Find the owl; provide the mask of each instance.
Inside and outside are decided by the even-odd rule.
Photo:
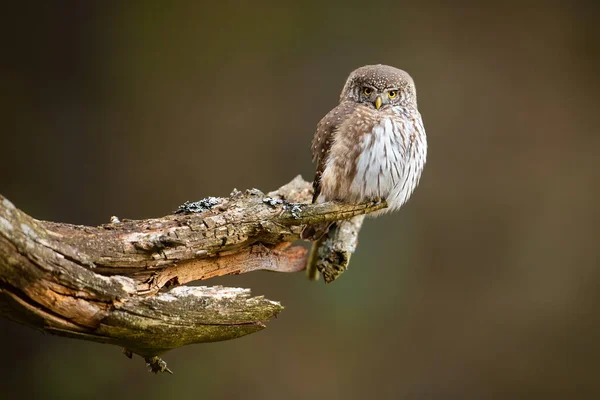
[[[318,123],[312,144],[313,161],[317,167],[313,185],[314,192],[313,203],[336,201],[355,204],[371,201],[386,200],[388,207],[369,215],[377,215],[399,209],[409,198],[418,184],[426,161],[427,151],[426,135],[421,116],[418,110],[415,86],[412,78],[405,71],[386,65],[369,65],[358,68],[349,75],[339,98],[339,104]],[[327,232],[329,224],[317,224],[306,227],[302,233],[304,239],[317,240]]]

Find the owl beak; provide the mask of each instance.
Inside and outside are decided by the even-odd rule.
[[[377,110],[379,110],[382,104],[382,100],[381,96],[377,96],[375,103],[375,106]]]

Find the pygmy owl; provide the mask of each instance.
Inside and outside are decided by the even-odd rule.
[[[313,161],[318,165],[313,183],[314,193],[313,202],[337,201],[356,204],[373,200],[385,200],[389,207],[369,215],[379,215],[385,212],[398,209],[408,200],[418,183],[426,161],[427,149],[426,135],[421,116],[417,108],[416,90],[412,78],[405,71],[386,65],[369,65],[357,69],[350,74],[340,95],[339,104],[319,122],[312,144]],[[302,237],[315,240],[322,236],[330,226],[317,224],[305,228]],[[314,271],[309,271],[309,276],[314,275]]]

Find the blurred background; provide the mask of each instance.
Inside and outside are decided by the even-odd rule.
[[[182,348],[165,355],[174,376],[152,376],[139,358],[127,360],[118,348],[45,335],[1,319],[0,338],[4,344],[0,366],[3,398],[85,399],[91,398],[318,399],[368,399],[599,398],[600,317],[599,227],[600,138],[598,134],[599,79],[598,2],[493,3],[477,6],[397,2],[283,3],[230,2],[87,2],[63,1],[2,9],[0,71],[0,193],[37,219],[95,225],[108,222],[111,215],[137,219],[166,215],[186,200],[228,195],[233,188],[273,190],[299,174],[312,180],[310,144],[317,121],[334,106],[349,71],[366,64],[385,63],[407,70],[415,80],[430,147],[428,163],[417,192],[401,212],[366,221],[350,270],[331,285],[306,281],[304,274],[255,273],[204,282],[252,288],[254,294],[281,301],[287,309],[266,330],[237,340]]]

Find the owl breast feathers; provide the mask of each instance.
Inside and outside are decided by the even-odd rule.
[[[412,78],[404,71],[384,65],[362,67],[354,71],[349,77],[341,94],[339,104],[319,122],[312,145],[313,159],[318,167],[313,185],[315,192],[313,202],[321,202],[333,200],[351,203],[359,203],[378,199],[387,200],[388,208],[378,213],[400,208],[409,198],[417,185],[426,161],[427,145],[425,130],[417,107],[416,94]]]

